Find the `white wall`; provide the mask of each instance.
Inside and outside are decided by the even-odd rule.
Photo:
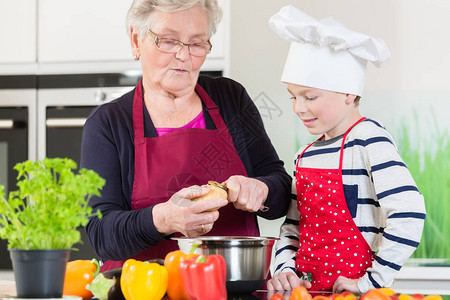
[[[292,174],[291,162],[295,152],[295,117],[291,109],[291,103],[285,86],[279,81],[289,44],[281,41],[271,30],[267,24],[270,17],[283,5],[290,3],[290,1],[250,0],[232,0],[231,4],[230,69],[230,77],[244,85],[260,111],[269,136],[276,148],[280,157],[285,163],[287,171]],[[279,228],[283,218],[276,221],[268,221],[260,219],[261,234],[267,236],[279,236]]]
[[[291,4],[318,19],[331,16],[351,29],[384,39],[391,51],[391,58],[378,69],[372,65],[368,66],[365,92],[362,99],[361,110],[364,115],[381,121],[395,137],[401,124],[406,121],[416,123],[410,127],[412,131],[417,131],[417,138],[426,138],[429,132],[435,132],[437,126],[441,131],[450,129],[450,102],[448,96],[450,89],[448,71],[450,67],[450,35],[447,30],[450,26],[450,1],[446,0],[397,0],[304,0],[300,1],[242,0],[232,0],[231,5],[231,22],[230,77],[242,83],[247,89],[263,116],[267,131],[281,158],[285,161],[287,170],[291,175],[293,170],[292,159],[298,147],[296,138],[301,145],[313,139],[297,120],[291,109],[289,97],[284,84],[279,81],[288,49],[289,43],[276,35],[267,25],[268,19],[284,5]],[[263,235],[277,236],[281,220],[273,222],[262,221],[261,228]]]

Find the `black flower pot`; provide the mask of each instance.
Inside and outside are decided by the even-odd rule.
[[[45,250],[29,250],[9,249],[12,262],[16,284],[17,298],[61,298],[63,291],[65,275],[66,265],[69,259],[70,253],[70,249]]]

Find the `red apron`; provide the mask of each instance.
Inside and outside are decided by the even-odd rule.
[[[297,161],[296,173],[297,205],[300,212],[299,228],[300,232],[300,244],[296,260],[297,271],[312,274],[311,280],[312,286],[310,291],[331,291],[334,283],[338,276],[342,276],[353,279],[359,278],[365,274],[365,270],[372,266],[372,250],[358,229],[347,207],[344,193],[342,177],[342,164],[345,140],[347,135],[353,127],[366,118],[362,118],[350,127],[344,135],[340,151],[339,169],[320,169],[299,167],[300,158],[312,144],[307,147],[300,155]]]
[[[133,121],[135,152],[135,169],[131,205],[132,210],[140,209],[168,201],[173,194],[183,188],[195,185],[202,185],[211,180],[223,182],[233,175],[240,175],[247,176],[246,170],[234,146],[232,138],[215,104],[206,92],[197,84],[195,90],[205,105],[216,127],[214,130],[195,128],[188,128],[180,129],[162,136],[149,138],[144,137],[144,119],[143,98],[141,80],[136,87],[133,104]],[[207,235],[218,236],[222,235],[249,236],[259,236],[259,231],[256,221],[256,217],[253,213],[237,210],[231,203],[219,209],[220,217],[214,224],[213,228]],[[143,261],[155,258],[164,258],[168,252],[178,250],[177,242],[172,240],[164,240],[133,257],[134,259]],[[102,267],[102,271],[122,266],[124,261],[106,261]]]

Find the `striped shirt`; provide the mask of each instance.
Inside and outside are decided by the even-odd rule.
[[[392,137],[379,123],[373,120],[366,119],[354,127],[347,136],[345,140],[342,171],[345,197],[347,205],[354,221],[373,252],[377,254],[372,266],[358,282],[359,289],[363,293],[372,288],[377,288],[392,285],[395,275],[417,247],[421,238],[426,213],[423,196],[419,191],[408,169],[399,154]],[[277,243],[274,265],[274,275],[283,272],[296,272],[295,264],[296,254],[299,247],[299,220],[300,214],[297,208],[296,182],[294,173],[290,206],[285,220],[280,229],[280,239]],[[303,155],[299,163],[299,167],[326,169],[339,169],[339,156],[343,135],[329,140],[316,142]],[[298,158],[306,146],[300,149],[295,156],[294,167]]]

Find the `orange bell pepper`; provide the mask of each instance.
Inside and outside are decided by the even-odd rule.
[[[167,290],[168,284],[168,273],[166,268],[156,263],[143,262],[132,259],[127,259],[122,268],[122,272],[120,280],[120,285],[124,296],[126,300],[146,300],[150,299],[155,300],[159,300],[163,298]]]
[[[322,295],[317,295],[313,297],[313,300],[330,300],[330,298],[326,296]]]
[[[358,298],[357,296],[351,293],[346,295],[345,294],[344,299],[347,300],[357,300]]]
[[[87,289],[86,290],[86,286],[91,283],[100,270],[99,263],[95,258],[91,260],[77,260],[71,261],[66,264],[66,269],[64,285],[63,291],[63,295],[78,296],[84,299],[89,299],[93,297],[92,292]]]
[[[292,291],[289,300],[312,300],[312,298],[311,294],[309,294],[308,290],[303,286],[296,286]]]
[[[169,280],[167,290],[167,294],[171,300],[189,300],[189,299],[183,286],[181,277],[179,267],[181,261],[190,259],[199,255],[192,252],[196,247],[186,254],[180,250],[173,251],[168,253],[165,258],[164,262],[164,266],[167,268]]]
[[[390,296],[389,296],[383,291],[379,289],[371,289],[360,297],[361,300],[390,300]]]

